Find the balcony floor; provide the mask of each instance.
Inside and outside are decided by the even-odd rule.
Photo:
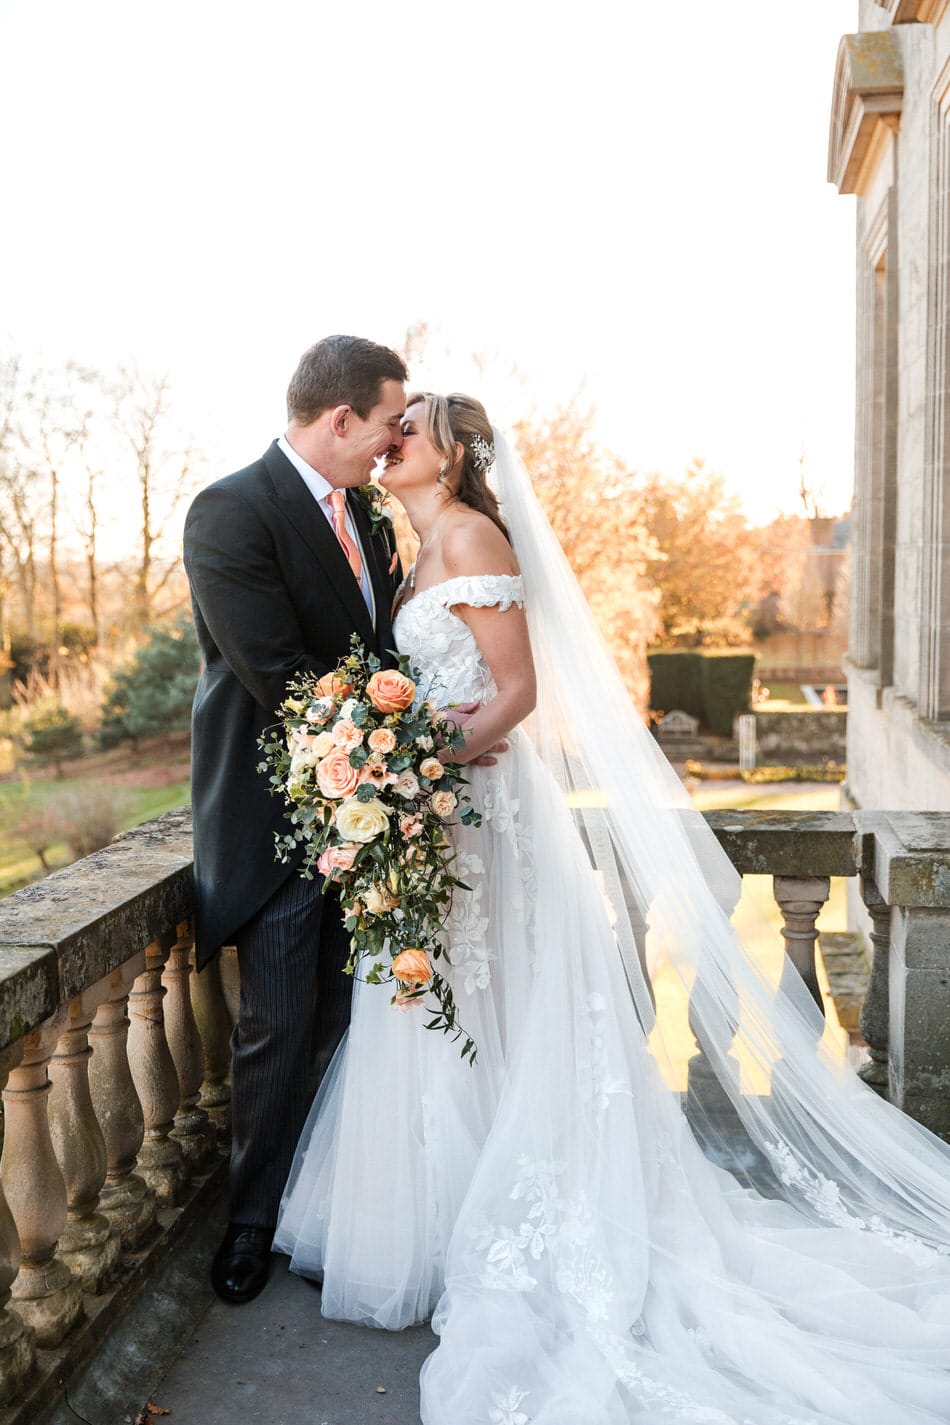
[[[124,1318],[116,1322],[109,1339],[69,1388],[69,1397],[45,1417],[44,1425],[75,1425],[79,1417],[94,1425],[134,1419],[149,1401],[168,1410],[168,1425],[417,1425],[419,1418],[418,1370],[437,1342],[427,1326],[391,1333],[328,1321],[321,1316],[319,1291],[287,1270],[288,1258],[275,1255],[269,1285],[254,1302],[233,1308],[215,1298],[207,1274],[226,1219],[222,1200],[193,1225]],[[155,1417],[155,1425],[165,1425],[165,1417]]]

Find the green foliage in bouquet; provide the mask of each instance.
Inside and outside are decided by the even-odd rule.
[[[451,985],[436,969],[440,959],[448,960],[442,930],[456,889],[469,890],[452,872],[455,853],[446,828],[452,819],[474,826],[482,820],[468,798],[459,766],[446,759],[465,741],[457,725],[432,703],[417,698],[417,677],[407,657],[400,655],[396,669],[384,669],[353,635],[350,654],[325,676],[303,675],[291,681],[279,710],[280,722],[259,740],[264,756],[257,770],[269,774],[271,793],[287,799],[290,831],[276,837],[276,854],[284,863],[303,846],[302,876],[323,875],[325,886],[338,883],[351,950],[346,972],[355,974],[362,963],[366,982],[393,984],[392,1004],[401,1010],[416,1007],[431,1014],[426,1026],[462,1039],[462,1055],[474,1063],[477,1047],[459,1023]]]

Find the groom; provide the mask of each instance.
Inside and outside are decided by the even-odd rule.
[[[352,981],[341,972],[349,950],[338,901],[296,873],[303,849],[288,866],[275,861],[274,833],[288,831],[281,799],[269,796],[267,778],[257,773],[259,734],[274,722],[289,679],[300,673],[324,674],[349,652],[352,633],[391,666],[394,640],[389,612],[399,575],[390,527],[374,533],[355,488],[367,482],[376,458],[401,446],[407,370],[397,353],[362,338],[333,335],[305,352],[288,387],[288,430],[255,463],[205,488],[192,503],[185,525],[184,551],[203,666],[193,708],[192,781],[196,894],[196,957],[199,970],[225,942],[236,944],[241,980],[240,1016],[233,1035],[230,1224],[211,1271],[217,1295],[234,1304],[250,1301],[264,1288],[280,1198],[311,1097],[311,1065],[324,1069],[348,1024]]]

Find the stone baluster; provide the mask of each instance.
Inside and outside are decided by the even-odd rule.
[[[103,1133],[95,1113],[89,1086],[89,1061],[93,1051],[87,1040],[95,1011],[108,992],[109,984],[107,980],[70,1000],[67,1018],[48,1067],[50,1081],[49,1116],[51,1139],[67,1190],[67,1221],[59,1242],[59,1256],[81,1281],[84,1291],[94,1295],[110,1285],[117,1272],[121,1240],[107,1217],[99,1211],[100,1193],[106,1179],[107,1159]]]
[[[240,974],[236,947],[227,945],[222,947],[218,957],[218,964],[222,990],[231,1025],[235,1025],[239,1016],[240,1006]]]
[[[860,1018],[860,1029],[868,1046],[869,1060],[858,1069],[860,1077],[880,1095],[887,1097],[889,1082],[889,968],[891,908],[885,904],[873,881],[861,879],[862,897],[871,917],[872,925],[870,936],[872,951],[871,973]]]
[[[62,1019],[52,1019],[24,1037],[21,1063],[11,1070],[3,1094],[5,1133],[0,1169],[5,1194],[19,1237],[22,1264],[10,1292],[17,1312],[34,1330],[39,1346],[56,1347],[82,1315],[81,1282],[57,1254],[59,1238],[67,1222],[67,1189],[52,1146],[46,1101],[51,1086],[46,1071],[62,1025]]]
[[[98,1008],[89,1033],[93,1053],[89,1068],[91,1097],[104,1140],[107,1163],[106,1179],[100,1195],[100,1209],[117,1231],[123,1248],[134,1250],[155,1226],[155,1193],[134,1170],[144,1136],[144,1123],[141,1105],[132,1079],[128,1056],[129,1021],[126,1008],[132,983],[145,966],[144,951],[109,975],[107,995]]]
[[[817,918],[830,893],[830,881],[828,877],[795,878],[775,876],[773,880],[774,894],[783,916],[782,934],[785,941],[786,961],[782,977],[784,986],[791,965],[801,978],[823,1015],[824,1007],[817,976],[815,951],[818,935]]]
[[[180,1096],[172,1136],[180,1144],[183,1155],[192,1173],[200,1173],[216,1155],[216,1132],[207,1112],[199,1103],[203,1074],[202,1042],[193,1010],[191,992],[193,935],[190,922],[185,922],[177,927],[176,939],[169,951],[162,982],[167,992],[164,1009],[165,1031],[177,1073]]]
[[[16,1278],[21,1256],[17,1229],[3,1190],[3,1183],[0,1177],[0,1407],[9,1405],[18,1397],[35,1364],[35,1333],[10,1305],[12,1284]],[[22,1044],[18,1042],[0,1054],[0,1089],[5,1085],[10,1070],[16,1067],[21,1058]]]
[[[144,1138],[137,1165],[141,1175],[154,1191],[159,1204],[170,1206],[179,1202],[187,1179],[187,1169],[180,1143],[171,1136],[180,1096],[177,1072],[166,1038],[162,1004],[166,992],[161,980],[167,952],[157,940],[145,948],[145,970],[135,979],[129,1001],[129,1056],[133,1082],[143,1110]]]
[[[228,1082],[230,1067],[230,1038],[232,1025],[222,990],[219,957],[215,958],[193,977],[191,995],[202,1044],[204,1072],[199,1103],[214,1124],[220,1139],[226,1141],[230,1127],[230,1090]]]

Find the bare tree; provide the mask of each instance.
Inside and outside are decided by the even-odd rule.
[[[167,558],[162,569],[159,557],[163,537],[196,483],[195,458],[192,446],[176,434],[173,423],[170,383],[166,375],[143,374],[133,366],[123,368],[113,389],[115,417],[120,437],[131,452],[137,486],[139,521],[138,544],[132,591],[132,608],[139,629],[146,627],[158,612],[156,602],[176,571],[176,561]]]
[[[46,523],[51,629],[49,663],[49,678],[54,687],[58,681],[63,598],[60,564],[60,539],[62,531],[62,482],[71,458],[82,453],[87,443],[94,410],[95,372],[69,362],[54,378],[47,375],[35,377],[27,393],[26,412],[29,428],[24,441],[33,451],[37,475],[47,488]]]
[[[10,357],[0,363],[0,544],[19,590],[26,630],[31,639],[36,637],[37,546],[40,497],[38,477],[30,458],[30,450],[24,446],[21,420],[24,398],[24,380],[18,358]]]

